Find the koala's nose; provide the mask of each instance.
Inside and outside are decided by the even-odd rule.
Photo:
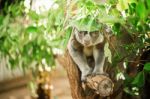
[[[86,35],[85,35],[84,39],[85,41],[89,41],[90,39],[90,35],[88,34]]]
[[[91,42],[89,40],[85,40],[83,41],[87,44]]]
[[[84,41],[85,43],[89,43],[90,42],[90,38],[85,38]]]
[[[86,37],[85,35],[84,42],[86,45],[90,44],[90,37],[87,35]]]

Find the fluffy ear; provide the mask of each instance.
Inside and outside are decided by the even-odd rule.
[[[74,30],[74,34],[77,41],[82,44],[82,39],[79,37],[78,33],[81,31],[77,31],[79,30],[75,28]]]
[[[74,27],[74,34],[77,35],[78,35],[78,31],[79,32],[76,27],[75,29]]]
[[[98,38],[94,44],[94,45],[98,45],[96,44],[100,43],[104,42],[104,37],[102,33],[100,33]]]

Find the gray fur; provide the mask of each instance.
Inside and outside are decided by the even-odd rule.
[[[98,49],[97,46],[97,44],[102,43],[104,42],[104,38],[102,34],[98,32],[98,33],[93,34],[87,33],[89,32],[83,31],[86,33],[81,33],[75,29],[74,33],[72,33],[72,35],[69,41],[68,48],[69,53],[71,56],[73,60],[77,65],[81,72],[81,80],[84,81],[88,75],[93,74],[104,74],[103,68],[105,59],[104,52],[103,48]],[[94,69],[90,68],[90,65],[89,67],[87,61],[86,57],[89,55],[93,55],[95,63]],[[77,40],[75,41],[77,42],[83,46],[82,50],[79,51],[76,47],[73,47],[78,45],[74,45],[73,40]],[[90,50],[89,48],[90,46]]]

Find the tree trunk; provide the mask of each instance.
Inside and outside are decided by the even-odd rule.
[[[58,57],[58,60],[61,65],[63,65],[63,66],[67,72],[67,73],[69,80],[71,90],[71,94],[73,99],[106,99],[108,98],[104,96],[109,96],[112,92],[114,84],[113,83],[110,78],[102,75],[97,75],[93,77],[91,76],[88,77],[86,83],[82,83],[80,77],[81,77],[81,73],[74,62],[73,61],[68,52],[67,50],[64,56],[62,56]],[[101,95],[102,97],[99,96]],[[111,96],[113,96],[112,94]]]

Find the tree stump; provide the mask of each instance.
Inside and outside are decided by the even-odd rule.
[[[113,85],[114,87],[113,83],[109,77],[102,75],[98,75],[94,76],[90,76],[88,77],[86,82],[87,86],[93,90],[98,94],[103,97],[110,96],[112,94],[113,90]]]
[[[63,56],[57,57],[57,58],[59,62],[64,68],[67,72],[67,73],[69,80],[71,90],[71,94],[73,99],[103,99],[103,97],[108,96],[111,94],[112,94],[113,88],[113,83],[110,78],[103,75],[89,76],[87,77],[87,81],[83,84],[81,81],[81,73],[79,69],[78,69],[76,65],[73,61],[71,57],[68,52],[67,50],[66,52]],[[84,88],[83,86],[84,85]]]

